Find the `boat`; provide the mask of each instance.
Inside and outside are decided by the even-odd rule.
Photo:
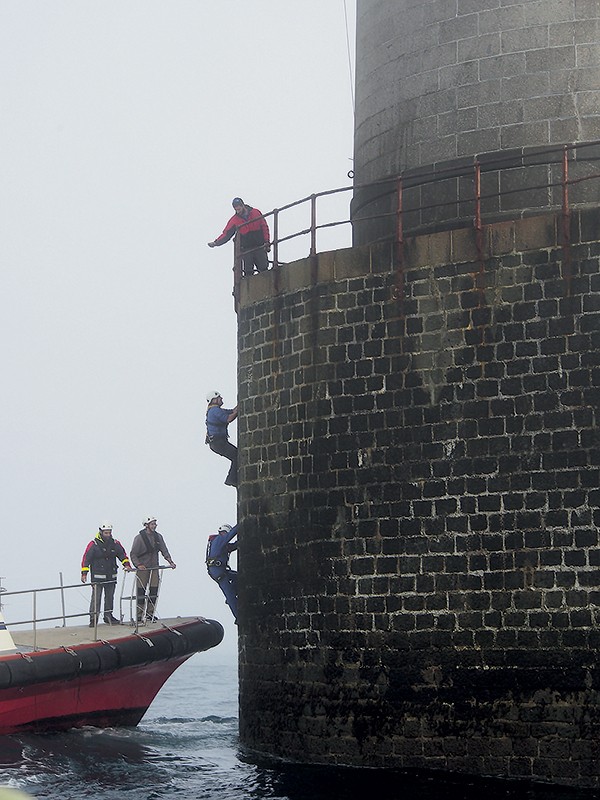
[[[138,724],[160,689],[173,672],[192,655],[218,646],[225,632],[220,622],[199,616],[167,618],[155,617],[143,623],[131,618],[120,625],[99,624],[91,628],[87,625],[70,624],[73,619],[82,616],[89,618],[89,612],[67,613],[65,607],[66,590],[82,590],[82,584],[16,592],[2,592],[3,606],[9,596],[32,594],[34,611],[41,605],[38,598],[48,592],[59,592],[62,606],[60,614],[39,616],[35,613],[26,621],[11,623],[10,627],[28,623],[28,627],[11,631],[0,610],[0,735],[28,732],[45,733],[86,726],[103,727],[134,726]],[[43,627],[49,623],[62,622],[58,627]],[[121,599],[131,600],[121,590]]]

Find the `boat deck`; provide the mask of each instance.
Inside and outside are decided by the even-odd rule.
[[[50,649],[73,646],[98,641],[112,641],[135,635],[135,627],[133,623],[125,623],[121,625],[98,624],[96,631],[88,626],[75,626],[47,628],[38,628],[36,632],[32,630],[11,630],[11,634],[17,649],[25,652],[34,649]],[[187,617],[165,618],[155,622],[139,623],[137,631],[138,635],[144,636],[147,632],[179,626],[201,619],[201,616]]]

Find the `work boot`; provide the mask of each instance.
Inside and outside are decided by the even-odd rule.
[[[120,620],[116,619],[112,614],[105,614],[104,616],[104,620],[105,624],[112,625],[119,625],[121,624]]]

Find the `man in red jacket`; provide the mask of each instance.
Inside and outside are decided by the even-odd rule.
[[[241,198],[235,197],[232,202],[235,213],[228,222],[221,235],[207,245],[212,248],[223,245],[238,233],[240,237],[240,249],[242,256],[242,277],[252,275],[256,266],[256,271],[261,272],[268,269],[268,262],[267,253],[270,249],[270,235],[268,226],[260,211],[248,205]]]

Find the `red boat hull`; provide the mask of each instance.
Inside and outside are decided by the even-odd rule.
[[[142,637],[130,636],[108,642],[103,642],[0,658],[0,735],[26,731],[45,732],[85,726],[108,727],[137,725],[161,687],[173,672],[195,652],[207,649],[220,642],[223,634],[219,623],[203,620],[198,623],[182,626],[179,633],[170,629],[155,631]]]
[[[99,727],[134,726],[138,724],[161,687],[178,666],[190,657],[123,669],[114,673],[65,681],[52,681],[0,692],[0,735],[24,731],[44,732],[61,730],[89,725]]]

